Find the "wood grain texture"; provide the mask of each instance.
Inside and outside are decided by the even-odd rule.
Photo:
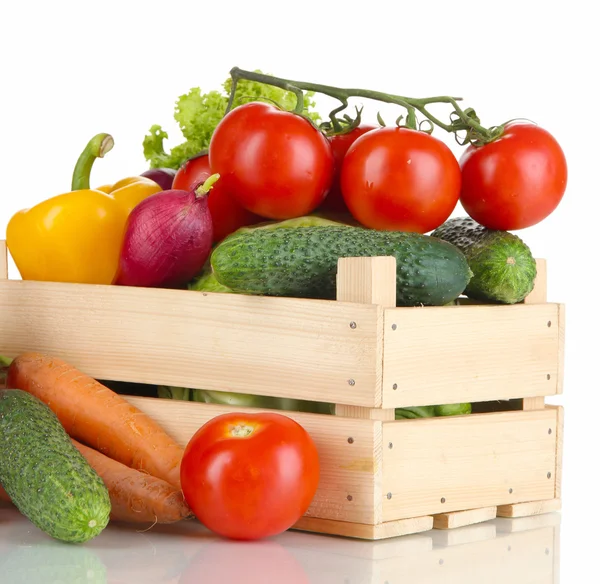
[[[564,437],[564,406],[553,406],[557,415],[557,427],[556,431],[557,435],[556,462],[555,472],[554,476],[555,480],[555,493],[554,495],[556,499],[561,499],[562,493],[563,467]]]
[[[547,479],[547,473],[554,471],[556,463],[556,412],[549,410],[506,412],[450,417],[383,422],[383,445],[391,443],[393,448],[383,448],[383,520],[387,521],[426,514],[435,514],[528,501],[548,499],[554,497],[554,480]]]
[[[279,412],[293,419],[303,426],[312,437],[318,449],[321,469],[319,487],[306,516],[323,518],[339,521],[372,524],[381,522],[381,508],[380,483],[376,484],[375,479],[381,468],[381,422],[324,415],[290,412]],[[180,444],[185,445],[198,429],[206,422],[215,416],[228,412],[244,412],[269,411],[256,408],[245,408],[162,399],[127,396],[127,400],[159,423]],[[379,451],[374,450],[379,444]],[[347,438],[352,438],[351,444]]]
[[[531,516],[555,512],[561,509],[561,499],[547,499],[549,500],[533,501],[498,506],[497,517],[518,518]]]
[[[557,393],[559,384],[561,346],[558,326],[548,326],[548,322],[558,323],[561,304],[520,304],[508,306],[471,305],[467,306],[404,308],[384,309],[384,329],[383,408],[505,399],[553,395]]]
[[[385,257],[351,257],[339,259],[336,282],[336,298],[339,301],[382,305],[384,307],[396,307],[396,259],[392,257]]]
[[[545,399],[542,395],[541,397],[536,397],[524,398],[522,401],[522,409],[527,411],[539,409],[544,409],[545,405]]]
[[[558,360],[557,383],[557,394],[562,394],[564,385],[564,372],[565,350],[565,330],[566,308],[564,304],[559,304],[558,323]]]
[[[351,406],[340,404],[335,404],[335,415],[353,418],[361,418],[374,420],[389,421],[395,419],[395,410],[392,408],[387,409],[377,408],[369,408],[358,406]]]
[[[433,526],[433,517],[428,516],[424,516],[381,523],[376,525],[361,524],[307,517],[303,517],[293,528],[313,532],[363,539],[377,540],[425,532],[431,530]]]
[[[434,529],[454,529],[491,520],[496,517],[496,506],[479,508],[434,515]]]
[[[0,240],[0,280],[4,280],[8,279],[8,253],[6,243],[4,240]]]
[[[97,378],[287,397],[371,407],[380,406],[381,398],[376,392],[381,382],[381,307],[330,301],[258,297],[173,290],[9,280],[0,282],[0,353],[11,357],[25,350],[47,351],[61,357]]]

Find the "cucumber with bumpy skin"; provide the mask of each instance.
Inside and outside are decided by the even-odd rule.
[[[33,524],[52,537],[65,542],[80,543],[88,541],[103,531],[109,521],[111,506],[108,490],[100,477],[74,445],[55,414],[47,405],[30,393],[17,389],[0,390],[0,482],[10,497],[13,503]]]
[[[397,261],[397,306],[443,305],[456,298],[463,292],[472,274],[463,253],[454,245],[423,234],[394,231],[381,231],[349,226],[315,226],[265,230],[254,230],[232,234],[219,243],[213,251],[210,260],[215,277],[223,285],[239,293],[248,294],[305,298],[335,299],[338,257],[352,257],[394,256]]]
[[[530,249],[518,236],[506,231],[492,230],[480,225],[469,217],[456,217],[449,220],[433,232],[432,236],[442,239],[458,247],[465,254],[473,275],[465,290],[465,295],[473,299],[505,304],[512,304],[520,302],[532,291],[537,273],[537,266]]]

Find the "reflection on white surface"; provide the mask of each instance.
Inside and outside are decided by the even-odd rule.
[[[501,519],[449,531],[438,530],[376,542],[371,542],[289,531],[269,541],[237,543],[219,539],[194,520],[170,526],[158,526],[141,533],[131,526],[111,525],[97,538],[83,545],[70,545],[53,540],[36,528],[12,506],[0,506],[0,583],[5,584],[73,584],[83,582],[90,584],[190,584],[194,583],[239,584],[523,584],[559,584],[559,513],[519,519]]]

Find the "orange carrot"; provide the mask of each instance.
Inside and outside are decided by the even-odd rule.
[[[52,409],[69,435],[78,441],[133,469],[140,470],[180,488],[180,465],[184,449],[162,429],[158,423],[116,393],[61,359],[43,353],[29,352],[20,355],[13,360],[8,369],[6,386],[30,392]]]
[[[163,480],[134,469],[112,459],[97,451],[71,439],[72,442],[102,479],[108,489],[112,508],[110,516],[112,520],[133,523],[144,523],[148,522],[165,523],[173,523],[191,516],[192,512],[185,501],[182,492],[172,485]]]
[[[182,492],[167,482],[131,468],[111,459],[99,452],[71,439],[74,445],[103,480],[109,492],[111,504],[111,520],[132,523],[173,523],[192,516],[192,512],[185,501]],[[10,497],[0,484],[0,501],[11,502]]]

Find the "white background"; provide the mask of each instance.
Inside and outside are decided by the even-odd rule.
[[[593,550],[585,534],[590,532],[598,502],[598,414],[600,407],[598,279],[598,216],[600,212],[598,171],[600,167],[598,85],[600,54],[597,25],[590,0],[493,2],[464,0],[460,2],[300,1],[205,2],[112,0],[67,2],[23,1],[0,3],[0,62],[1,164],[0,237],[4,237],[6,223],[14,212],[69,189],[73,164],[90,136],[107,131],[115,137],[114,151],[95,165],[91,183],[98,185],[144,171],[146,167],[140,143],[151,124],[161,124],[170,134],[169,145],[181,140],[172,115],[176,98],[196,85],[206,90],[219,88],[233,66],[261,70],[288,78],[387,91],[410,96],[457,95],[478,111],[484,125],[494,125],[515,117],[530,118],[551,132],[563,146],[569,166],[568,189],[559,209],[541,224],[520,233],[536,256],[548,259],[549,299],[567,304],[565,394],[552,402],[566,405],[566,445],[564,468],[563,565],[592,558]],[[450,136],[435,131],[459,155],[461,149]],[[364,103],[373,116],[377,105]],[[19,276],[11,264],[11,277]]]

